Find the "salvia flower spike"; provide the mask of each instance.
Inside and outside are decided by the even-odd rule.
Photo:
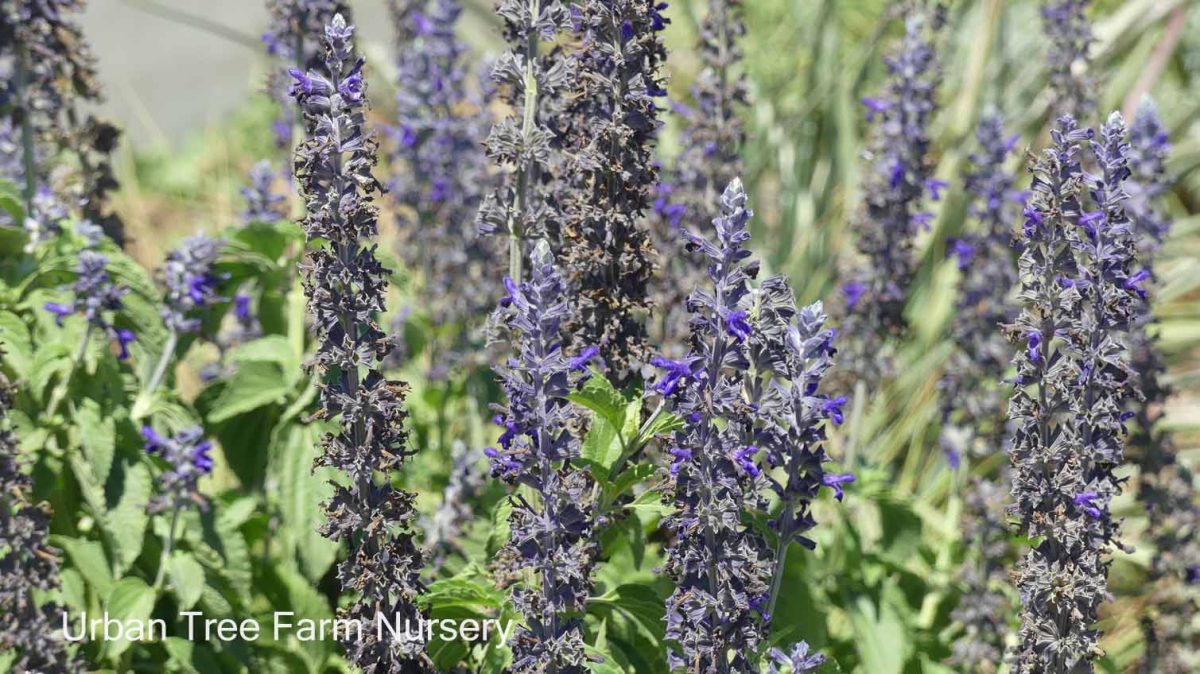
[[[199,427],[186,428],[171,436],[160,435],[150,424],[141,428],[145,451],[161,458],[167,463],[167,469],[159,478],[160,492],[151,505],[154,512],[174,511],[193,503],[204,509],[206,503],[198,490],[199,478],[212,472],[214,463],[211,455],[212,443],[204,438],[204,430]]]
[[[256,163],[249,172],[249,184],[240,190],[247,207],[242,213],[243,224],[250,224],[255,222],[270,223],[279,222],[287,218],[288,200],[286,195],[275,190],[276,175],[269,161],[263,160]]]
[[[1124,122],[1114,112],[1097,138],[1064,115],[1052,133],[1052,146],[1043,151],[1033,169],[1032,195],[1026,210],[1020,267],[1022,311],[1008,331],[1015,346],[1016,381],[1008,413],[1015,430],[1011,447],[1013,512],[1020,524],[1022,533],[1039,542],[1020,559],[1014,577],[1022,603],[1015,672],[1060,674],[1092,671],[1098,652],[1097,611],[1107,596],[1107,556],[1118,543],[1118,526],[1110,512],[1111,501],[1121,490],[1121,480],[1114,475],[1123,458],[1125,408],[1136,395],[1123,334],[1144,301],[1132,283],[1136,244],[1124,208],[1124,184],[1129,174]],[[1086,142],[1102,172],[1084,173],[1079,155]]]
[[[14,672],[87,672],[83,662],[67,650],[60,627],[64,608],[53,601],[41,601],[42,594],[58,590],[59,582],[59,556],[48,544],[50,518],[46,506],[32,502],[34,485],[20,457],[17,439],[9,426],[9,412],[12,408],[12,391],[5,376],[0,372],[0,650],[15,658],[8,662]]]
[[[1096,111],[1095,92],[1097,87],[1090,69],[1091,65],[1090,50],[1095,40],[1086,14],[1092,0],[1043,0],[1041,10],[1043,28],[1048,43],[1047,60],[1049,88],[1052,97],[1050,106],[1052,116],[1069,115],[1078,120],[1086,120]]]
[[[932,179],[929,126],[936,108],[936,90],[942,76],[934,42],[943,20],[940,6],[922,2],[906,4],[905,35],[895,52],[886,58],[889,80],[880,97],[864,99],[863,103],[873,127],[862,192],[866,203],[855,224],[862,264],[842,288],[848,312],[846,334],[852,339],[846,352],[850,368],[869,387],[888,373],[887,355],[881,349],[888,339],[906,331],[904,311],[915,266],[913,243],[918,232],[929,222],[930,213],[922,208],[926,196],[936,199],[942,184]]]
[[[223,299],[215,292],[222,277],[213,269],[224,244],[221,240],[202,234],[196,234],[184,240],[179,247],[168,253],[160,273],[166,290],[162,317],[169,330],[178,334],[190,334],[199,331],[202,321],[201,311]]]
[[[499,296],[492,271],[497,249],[494,239],[480,235],[473,221],[488,185],[486,158],[479,148],[489,129],[486,102],[468,83],[468,53],[454,31],[462,10],[457,0],[436,0],[431,3],[391,3],[400,39],[397,67],[397,125],[391,129],[393,179],[390,190],[401,235],[396,251],[409,269],[421,272],[423,285],[418,293],[422,304],[428,307],[436,335],[452,329],[457,339],[438,345],[437,361],[432,364],[431,374],[443,373],[467,354],[460,353]]]
[[[88,323],[88,329],[107,335],[117,344],[119,351],[118,358],[125,361],[129,356],[128,346],[135,340],[134,333],[128,329],[115,327],[112,322],[113,313],[123,308],[122,298],[130,292],[128,288],[113,281],[108,270],[109,258],[96,250],[84,249],[79,254],[77,265],[77,278],[72,287],[74,299],[68,304],[52,302],[44,304],[44,309],[53,314],[60,327],[64,318],[76,314],[82,314]]]
[[[268,76],[267,91],[281,105],[281,114],[274,122],[273,127],[277,148],[290,151],[293,146],[297,127],[301,126],[301,111],[295,108],[289,90],[290,86],[289,67],[303,71],[321,66],[322,46],[319,38],[325,26],[335,14],[349,15],[346,3],[339,0],[266,0],[271,25],[261,37],[268,53],[280,65]]]
[[[668,355],[679,356],[673,351],[686,350],[687,330],[686,293],[705,279],[704,259],[683,251],[686,242],[677,234],[681,223],[711,222],[717,216],[720,193],[731,180],[743,173],[740,153],[746,136],[741,117],[748,99],[745,77],[739,68],[742,60],[740,41],[746,30],[741,14],[741,0],[709,0],[706,14],[701,24],[699,55],[703,68],[691,88],[693,104],[690,108],[677,103],[675,108],[683,118],[680,153],[657,187],[653,204],[652,233],[661,256],[652,287],[652,296],[656,310],[650,332]]]
[[[509,50],[499,56],[492,71],[492,78],[500,90],[500,97],[512,110],[511,114],[494,125],[485,143],[486,155],[501,171],[495,190],[486,196],[477,216],[476,223],[480,233],[506,235],[509,243],[509,277],[518,282],[522,279],[526,240],[558,236],[562,215],[556,201],[550,198],[554,190],[550,168],[562,160],[554,146],[558,134],[550,111],[559,106],[559,98],[571,82],[570,64],[553,44],[569,25],[570,15],[561,0],[502,0],[496,10],[504,24]]]
[[[671,669],[704,672],[750,672],[765,631],[765,606],[770,588],[771,553],[763,537],[742,522],[741,511],[763,507],[747,439],[748,411],[743,402],[743,388],[749,363],[746,322],[752,303],[750,282],[758,273],[758,264],[745,247],[750,235],[747,226],[751,215],[740,180],[733,180],[722,196],[722,215],[713,221],[715,240],[685,230],[684,234],[708,261],[709,287],[697,288],[687,300],[691,317],[691,351],[680,361],[656,358],[654,364],[666,371],[654,388],[667,399],[671,410],[688,422],[668,440],[672,497],[676,510],[665,522],[674,534],[664,569],[676,584],[666,608],[666,635],[670,643],[669,662]]]
[[[1007,435],[1005,387],[1001,384],[1012,358],[1012,349],[996,326],[1013,322],[1017,310],[1012,290],[1018,284],[1017,267],[1012,245],[1011,223],[1018,220],[1023,196],[1013,188],[1015,178],[1005,165],[1018,138],[1006,135],[1000,116],[990,112],[982,119],[975,134],[979,148],[972,156],[965,183],[971,198],[969,212],[978,227],[959,238],[951,248],[962,276],[952,328],[956,348],[939,385],[943,401],[943,427],[940,444],[952,469],[965,462],[971,466],[1004,450]],[[1008,582],[1009,532],[1001,514],[1010,486],[1006,469],[993,474],[973,479],[964,491],[964,544],[969,552],[960,574],[964,598],[952,616],[963,632],[954,642],[951,663],[974,673],[1002,660],[1005,629],[1010,619],[1010,603],[1001,588]]]
[[[96,105],[101,99],[94,57],[74,17],[85,7],[81,0],[5,0],[0,3],[0,60],[6,64],[4,82],[0,84],[0,100],[5,101],[0,128],[0,145],[12,143],[12,151],[0,150],[17,161],[0,161],[0,176],[19,185],[25,208],[25,227],[30,236],[30,248],[61,233],[63,217],[56,217],[68,204],[79,205],[82,215],[98,223],[119,246],[124,241],[123,224],[108,207],[107,195],[118,186],[112,171],[111,155],[120,133],[114,126],[91,115],[80,116],[79,103]],[[64,151],[73,155],[75,170],[52,172],[48,160]],[[0,212],[0,224],[8,214]]]
[[[414,624],[422,617],[415,600],[422,590],[420,578],[423,560],[412,535],[413,495],[391,485],[391,475],[402,467],[408,455],[404,402],[406,384],[384,378],[380,368],[391,346],[376,317],[385,309],[387,271],[376,259],[377,211],[372,202],[379,185],[370,172],[375,162],[376,141],[365,129],[366,83],[362,75],[363,60],[355,55],[352,40],[354,29],[339,13],[324,27],[324,67],[306,72],[292,69],[292,92],[304,114],[306,140],[295,149],[295,172],[307,210],[303,225],[309,244],[303,282],[317,338],[316,352],[308,365],[319,381],[321,415],[335,425],[322,441],[323,453],[317,464],[341,470],[346,476],[325,504],[326,520],[322,534],[349,547],[349,556],[337,566],[341,588],[355,598],[338,615],[373,624],[379,614],[402,624]],[[431,671],[420,637],[400,635],[399,641],[366,629],[364,637],[345,644],[349,658],[367,673]]]
[[[487,449],[493,475],[529,488],[537,496],[536,503],[518,494],[512,498],[511,537],[499,558],[512,576],[535,575],[537,586],[517,586],[512,597],[527,623],[518,629],[513,642],[513,672],[574,674],[586,671],[581,617],[592,585],[590,575],[593,556],[592,519],[587,476],[569,465],[580,453],[579,443],[570,430],[578,421],[578,411],[566,398],[588,376],[587,363],[596,353],[592,348],[570,357],[563,348],[563,324],[569,314],[565,293],[566,287],[548,244],[543,240],[536,245],[530,257],[530,279],[525,282],[504,281],[509,294],[502,299],[494,320],[502,327],[514,352],[500,372],[508,401],[497,418],[504,430],[497,447]]]
[[[1195,578],[1200,571],[1200,515],[1192,472],[1179,459],[1173,434],[1162,426],[1162,409],[1172,390],[1164,380],[1167,367],[1153,332],[1155,320],[1146,303],[1129,337],[1134,369],[1144,399],[1132,403],[1131,412],[1135,426],[1129,441],[1140,467],[1138,498],[1145,507],[1149,525],[1148,537],[1153,546],[1149,571],[1154,609],[1141,621],[1147,646],[1138,671],[1180,674],[1190,671],[1187,656],[1196,637],[1192,622],[1200,609],[1200,595]],[[1152,101],[1145,99],[1139,107],[1130,130],[1130,199],[1126,202],[1141,255],[1141,269],[1150,271],[1172,223],[1160,204],[1171,183],[1164,164],[1169,151],[1168,137]]]
[[[565,142],[569,149],[565,180],[569,181],[561,257],[575,296],[568,328],[574,343],[598,347],[615,384],[622,387],[639,374],[648,357],[645,318],[648,307],[648,287],[656,261],[645,218],[658,177],[654,156],[660,100],[665,96],[660,69],[666,55],[660,34],[667,22],[656,5],[645,0],[588,1],[575,5],[578,46],[572,53],[575,82],[567,112],[570,126]]]

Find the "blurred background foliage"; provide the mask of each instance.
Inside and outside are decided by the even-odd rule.
[[[945,257],[946,242],[963,228],[962,174],[980,112],[998,108],[1021,137],[1020,147],[1036,149],[1046,141],[1045,41],[1034,0],[961,0],[951,3],[943,46],[945,77],[933,130],[937,175],[950,183],[949,197],[937,203],[936,223],[919,243],[922,264],[909,309],[914,327],[896,379],[855,406],[832,439],[832,455],[860,477],[844,503],[820,502],[814,555],[792,555],[776,623],[781,640],[805,639],[831,655],[841,670],[882,674],[952,671],[940,664],[949,653],[949,614],[960,599],[958,587],[960,491],[970,476],[950,468],[938,447],[939,420],[938,381],[950,349],[948,330],[958,272]],[[898,30],[887,0],[754,0],[744,3],[749,32],[744,44],[753,102],[748,115],[747,188],[757,215],[753,246],[770,270],[787,273],[803,301],[821,299],[836,305],[839,273],[853,260],[850,220],[857,208],[864,118],[859,100],[877,89],[882,75],[881,55]],[[1155,97],[1175,144],[1169,169],[1179,179],[1168,205],[1177,222],[1159,264],[1162,282],[1155,304],[1176,393],[1165,415],[1187,464],[1200,466],[1200,133],[1200,3],[1188,0],[1096,1],[1094,67],[1103,86],[1100,109],[1131,111],[1145,92]],[[117,208],[127,220],[134,258],[151,267],[177,239],[198,228],[215,231],[237,221],[242,205],[238,193],[249,167],[261,157],[279,157],[270,137],[273,103],[248,89],[245,105],[216,125],[168,143],[123,150]],[[488,376],[452,383],[424,381],[425,365],[417,359],[404,368],[415,389],[411,398],[423,509],[435,508],[447,472],[452,438],[479,448],[491,438],[487,411],[461,392],[468,388],[490,398]],[[1128,671],[1143,648],[1137,622],[1146,555],[1117,555],[1110,580],[1117,599],[1104,612],[1106,671]],[[670,91],[683,101],[699,65],[694,48],[703,1],[674,0],[669,11]],[[377,39],[367,44],[375,120],[390,123],[391,43]],[[489,0],[468,0],[461,35],[482,58],[499,46]],[[622,582],[652,578],[648,563],[631,553],[626,567],[617,554],[604,576]],[[1115,506],[1135,547],[1144,517],[1128,492]],[[478,560],[492,547],[496,516],[479,515],[471,542]],[[272,475],[274,469],[237,467],[220,478],[231,484]],[[271,453],[302,463],[305,438],[286,438],[290,450]],[[406,271],[395,260],[399,305],[408,305]],[[661,147],[670,157],[678,119],[670,115]],[[613,617],[608,640],[638,637]],[[411,345],[420,345],[420,321],[409,328]],[[1006,459],[999,455],[974,469],[988,470]],[[494,483],[483,507],[499,501]]]

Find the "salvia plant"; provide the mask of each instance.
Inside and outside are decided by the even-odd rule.
[[[486,158],[477,150],[487,134],[488,122],[483,90],[469,90],[467,51],[454,32],[462,7],[454,0],[439,0],[429,3],[392,3],[393,18],[400,36],[397,83],[397,126],[390,131],[394,148],[391,158],[396,177],[390,188],[402,237],[396,248],[408,268],[419,272],[424,284],[418,295],[428,310],[435,333],[450,331],[451,335],[437,335],[441,351],[431,368],[440,376],[464,356],[472,334],[495,301],[495,282],[490,276],[490,264],[495,254],[494,240],[480,235],[473,221],[487,185]]]
[[[408,455],[404,408],[405,384],[385,377],[379,368],[391,345],[376,316],[385,309],[386,270],[375,256],[378,212],[372,201],[380,186],[372,175],[377,142],[365,127],[366,91],[362,59],[354,55],[353,29],[339,13],[324,27],[324,68],[304,72],[293,68],[292,93],[303,111],[307,139],[296,148],[295,171],[307,211],[303,223],[309,245],[308,260],[303,270],[305,292],[319,344],[308,366],[319,380],[321,414],[336,425],[322,439],[323,453],[317,463],[344,472],[326,505],[325,536],[348,545],[350,554],[337,568],[340,586],[355,598],[340,614],[373,623],[380,611],[395,621],[414,622],[421,615],[415,601],[421,590],[422,555],[413,539],[412,494],[392,486],[388,477],[402,466]],[[405,632],[403,638],[389,639],[375,631],[345,644],[350,658],[366,672],[427,671],[421,637]]]
[[[506,278],[506,294],[495,316],[515,351],[501,371],[507,401],[496,421],[504,428],[498,447],[487,449],[493,475],[529,488],[532,498],[519,494],[513,497],[510,538],[498,561],[498,572],[512,577],[531,572],[538,581],[513,591],[513,600],[526,622],[513,637],[513,672],[586,672],[581,615],[592,585],[590,574],[594,555],[593,526],[587,474],[572,467],[570,461],[580,455],[579,441],[570,430],[579,413],[567,397],[588,376],[587,364],[597,353],[593,346],[571,357],[563,345],[563,324],[569,315],[565,280],[557,268],[549,244],[543,241],[536,246],[530,258],[530,280],[519,284]]]
[[[676,350],[686,348],[687,320],[685,301],[688,290],[704,280],[705,270],[694,256],[678,254],[686,242],[677,232],[682,223],[709,222],[719,214],[717,207],[721,190],[743,172],[740,154],[746,135],[741,119],[748,97],[744,73],[740,71],[742,52],[739,42],[746,31],[740,1],[712,0],[700,26],[699,53],[703,67],[690,89],[692,106],[677,103],[674,107],[685,124],[681,134],[681,148],[669,171],[664,171],[655,192],[653,228],[654,242],[661,255],[651,294],[658,314],[651,325],[652,334],[658,342]]]
[[[970,468],[1004,452],[1007,434],[1005,389],[1002,383],[1012,357],[1012,349],[996,326],[1009,323],[1016,317],[1016,303],[1011,291],[1017,284],[1017,267],[1012,241],[1012,223],[1017,220],[1023,195],[1014,190],[1014,175],[1005,167],[1018,137],[1007,135],[999,114],[987,114],[976,129],[977,148],[964,182],[971,196],[970,211],[977,229],[967,232],[951,244],[951,254],[962,276],[956,300],[952,332],[956,347],[940,383],[943,406],[943,424],[940,443],[951,468],[966,462]],[[993,474],[971,480],[965,488],[963,526],[969,555],[961,572],[964,596],[972,598],[959,606],[954,616],[964,632],[955,642],[952,662],[972,672],[990,671],[1002,660],[1005,629],[1011,615],[1006,591],[1009,558],[1008,531],[1002,515],[1009,485],[1005,469]]]
[[[885,60],[888,74],[887,86],[879,95],[861,100],[872,128],[863,188],[864,205],[855,222],[861,264],[842,288],[847,312],[846,332],[853,337],[846,356],[849,367],[865,382],[875,382],[887,374],[886,358],[879,353],[890,338],[903,334],[906,329],[905,306],[915,270],[914,239],[921,230],[930,226],[933,214],[925,208],[925,198],[938,199],[945,184],[933,178],[929,125],[936,110],[936,94],[942,71],[934,43],[943,21],[941,5],[913,1],[904,5],[905,37]]]
[[[505,235],[508,242],[508,276],[515,281],[521,280],[527,241],[558,237],[563,219],[561,207],[551,196],[555,187],[550,169],[561,164],[557,124],[553,128],[550,112],[561,107],[560,97],[571,82],[571,66],[555,43],[568,26],[569,12],[560,0],[503,0],[496,9],[503,23],[508,49],[497,58],[491,76],[498,88],[498,97],[511,108],[510,114],[494,124],[485,142],[485,154],[499,170],[495,190],[485,197],[475,221],[481,234]]]
[[[565,113],[568,117],[566,180],[571,187],[565,199],[561,257],[574,295],[570,325],[573,342],[597,347],[616,382],[622,385],[638,375],[648,357],[645,318],[648,307],[648,286],[656,260],[645,216],[650,208],[657,172],[653,154],[658,125],[658,100],[665,96],[659,68],[666,55],[659,33],[667,24],[660,7],[651,2],[635,1],[585,2],[576,6],[573,18],[578,44],[571,54],[574,84]]]
[[[41,601],[41,594],[59,589],[60,552],[51,548],[48,541],[49,515],[47,506],[34,500],[33,481],[19,452],[17,440],[10,427],[9,411],[12,405],[10,383],[0,374],[0,647],[14,658],[9,665],[17,672],[86,672],[85,664],[69,650],[61,632],[54,629],[63,608],[55,601]]]
[[[1129,170],[1125,123],[1115,112],[1098,135],[1079,127],[1070,116],[1062,116],[1052,133],[1052,145],[1043,151],[1033,169],[1032,195],[1026,208],[1020,265],[1022,311],[1008,331],[1020,348],[1015,356],[1016,380],[1008,412],[1015,432],[1011,448],[1013,513],[1033,544],[1018,564],[1014,578],[1021,597],[1021,626],[1015,666],[1021,672],[1092,672],[1098,652],[1097,612],[1107,596],[1108,554],[1121,545],[1110,505],[1125,481],[1115,475],[1123,460],[1128,402],[1138,396],[1124,335],[1144,302],[1143,279],[1135,267],[1136,243],[1124,206]],[[1083,149],[1090,149],[1100,172],[1084,172]]]
[[[462,0],[389,0],[375,43],[355,30],[345,0],[267,0],[263,26],[272,101],[253,101],[204,140],[133,150],[123,194],[112,200],[116,129],[91,117],[111,50],[133,46],[96,39],[97,61],[80,26],[105,25],[111,4],[73,0],[0,0],[0,672],[444,672],[482,674],[1170,673],[1200,669],[1200,526],[1188,405],[1194,360],[1195,110],[1184,103],[1096,121],[1100,100],[1187,102],[1198,60],[1188,7],[1179,0],[942,2],[498,0],[495,15]],[[160,29],[173,22],[239,43],[249,26],[142,4]],[[1036,146],[1030,190],[1015,169],[1020,138]],[[114,206],[130,206],[132,243],[127,254]],[[278,150],[252,157],[256,139],[274,136]]]
[[[1087,14],[1091,0],[1044,0],[1041,9],[1042,25],[1048,43],[1047,48],[1049,90],[1052,96],[1050,107],[1052,119],[1065,114],[1081,120],[1089,118],[1096,110],[1096,88],[1094,78],[1090,71],[1091,65],[1090,53],[1095,40]]]
[[[74,208],[101,226],[119,245],[125,241],[123,224],[107,205],[108,194],[118,186],[113,174],[111,159],[120,132],[114,126],[80,109],[101,99],[92,52],[74,19],[86,4],[81,0],[7,0],[0,5],[0,71],[6,75],[0,89],[0,152],[5,155],[2,176],[20,187],[24,203],[24,225],[34,246],[59,234],[65,218],[61,209]],[[48,159],[64,150],[75,155],[75,167],[67,172],[62,164],[52,171]]]
[[[766,280],[759,292],[750,287],[759,267],[746,248],[750,212],[740,180],[733,180],[721,196],[722,214],[713,220],[714,240],[684,229],[684,235],[706,260],[710,285],[698,287],[689,298],[691,351],[682,359],[655,358],[653,363],[664,371],[653,388],[686,423],[667,441],[675,513],[667,520],[675,538],[665,566],[677,585],[667,604],[667,639],[673,644],[669,659],[672,669],[700,672],[758,672],[757,655],[767,635],[788,545],[796,541],[810,549],[816,545],[804,535],[814,526],[810,506],[823,484],[833,487],[841,497],[841,484],[854,478],[824,472],[824,420],[840,417],[844,398],[829,399],[817,390],[831,363],[833,331],[824,327],[825,316],[819,304],[797,311],[791,287],[779,277]],[[744,512],[767,512],[766,491],[773,492],[780,503],[769,525],[778,542],[775,547],[741,517]],[[757,294],[759,308],[752,319]]]
[[[1145,672],[1186,672],[1191,666],[1186,656],[1196,636],[1192,623],[1200,601],[1194,587],[1200,568],[1200,515],[1192,473],[1179,459],[1174,436],[1163,427],[1161,416],[1171,389],[1164,380],[1166,366],[1154,333],[1155,321],[1147,305],[1143,305],[1129,337],[1134,376],[1144,397],[1131,405],[1135,427],[1129,441],[1140,469],[1138,497],[1146,509],[1154,549],[1149,571],[1156,611],[1142,620],[1147,646],[1140,668]],[[1153,101],[1143,100],[1131,125],[1129,160],[1131,175],[1127,205],[1145,274],[1153,274],[1154,262],[1172,225],[1159,206],[1171,184],[1165,163],[1171,146]]]

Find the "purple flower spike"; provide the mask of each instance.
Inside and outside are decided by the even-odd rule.
[[[1081,508],[1091,517],[1095,519],[1099,519],[1103,517],[1103,512],[1093,504],[1098,495],[1096,492],[1082,492],[1074,497],[1073,501],[1076,506]]]
[[[75,307],[51,302],[44,304],[44,309],[53,314],[56,325],[62,328],[64,318],[73,314],[75,311]]]
[[[159,493],[151,503],[151,511],[156,512],[175,510],[193,502],[205,508],[205,500],[198,491],[198,482],[201,477],[211,472],[214,464],[209,453],[213,444],[203,438],[203,428],[194,427],[180,431],[171,437],[160,435],[152,426],[144,425],[141,430],[144,441],[144,449],[149,453],[159,457],[167,463],[167,468],[158,479],[160,487]]]

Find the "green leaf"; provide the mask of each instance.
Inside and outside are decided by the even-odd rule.
[[[24,204],[20,189],[13,182],[6,180],[0,180],[0,210],[6,211],[13,222],[18,223],[24,222]]]
[[[573,392],[568,395],[568,399],[577,403],[591,410],[609,423],[613,428],[620,429],[624,428],[627,403],[624,397],[602,376],[598,374],[593,374],[578,391]]]
[[[656,490],[647,490],[638,496],[631,502],[624,507],[628,510],[642,515],[653,516],[665,516],[671,512],[672,508],[662,502],[662,494]]]
[[[146,626],[155,604],[155,593],[142,579],[130,577],[122,580],[114,586],[107,596],[104,605],[110,619],[122,621],[128,625],[137,621]],[[132,643],[126,633],[122,638],[105,641],[105,654],[108,659],[115,661]]]
[[[114,565],[115,571],[119,575],[133,563],[141,553],[144,541],[146,528],[149,518],[147,512],[152,490],[150,471],[144,463],[125,464],[123,484],[117,504],[109,510],[103,524],[110,539],[116,547]]]
[[[204,674],[223,671],[215,656],[207,646],[186,639],[170,636],[163,643],[168,656],[167,671],[179,671],[191,674]]]
[[[862,669],[873,674],[901,674],[909,653],[910,645],[907,640],[908,634],[902,621],[888,602],[884,601],[877,607],[868,596],[860,596],[849,612],[855,635],[854,643],[862,661]]]
[[[184,611],[191,610],[201,598],[206,581],[204,568],[189,554],[177,550],[172,555],[169,565],[169,574],[171,586],[179,602],[179,610]]]
[[[426,593],[421,597],[434,609],[455,607],[481,609],[500,609],[504,603],[503,594],[494,588],[483,585],[461,575],[436,581],[428,586]]]
[[[251,363],[277,363],[283,371],[289,378],[289,388],[302,373],[299,357],[292,349],[291,343],[282,335],[268,335],[243,344],[231,351],[229,356],[232,362],[240,364]]]
[[[220,423],[239,415],[282,400],[290,391],[292,387],[288,377],[276,363],[258,361],[249,361],[239,365],[235,373],[225,385],[219,397],[213,404],[207,419],[212,423]]]
[[[64,551],[70,561],[73,568],[77,570],[90,587],[99,595],[105,596],[110,592],[114,581],[112,573],[102,545],[97,541],[61,536],[52,536],[51,541],[53,545]]]
[[[582,458],[594,465],[593,475],[599,480],[607,480],[609,471],[622,454],[623,448],[622,438],[616,427],[604,418],[600,416],[595,416],[582,444],[581,451]]]
[[[8,311],[0,311],[0,345],[3,349],[5,362],[19,381],[28,381],[32,375],[34,349],[29,329],[20,317]]]
[[[656,416],[648,423],[646,427],[640,435],[638,439],[639,444],[643,444],[658,436],[679,430],[684,427],[684,422],[682,418],[672,413],[663,410],[659,410]]]
[[[116,444],[116,430],[114,418],[105,415],[96,401],[91,399],[83,399],[78,405],[75,418],[76,426],[80,429],[79,442],[86,461],[97,484],[102,485],[107,482],[112,467]]]
[[[319,581],[336,558],[338,545],[317,533],[324,518],[322,503],[332,496],[331,470],[327,468],[314,469],[313,464],[319,452],[316,442],[316,428],[288,423],[277,431],[276,439],[272,443],[273,451],[269,459],[269,474],[277,480],[277,503],[281,521],[279,535],[288,556],[298,560],[301,572],[312,582]]]

